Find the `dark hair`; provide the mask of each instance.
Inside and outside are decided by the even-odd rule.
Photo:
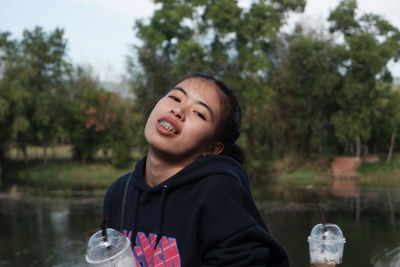
[[[232,89],[229,88],[226,84],[212,76],[199,73],[194,73],[186,76],[168,88],[167,93],[178,84],[186,80],[193,78],[198,78],[210,82],[217,88],[218,88],[224,97],[221,102],[223,107],[221,116],[215,135],[215,140],[224,144],[224,148],[221,154],[228,156],[243,164],[245,159],[242,149],[235,143],[241,133],[241,108],[239,102]],[[148,118],[156,103],[154,102],[145,109],[144,118]]]

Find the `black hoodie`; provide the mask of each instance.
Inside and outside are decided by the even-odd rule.
[[[145,158],[138,162],[134,172],[126,174],[115,181],[108,190],[105,197],[103,211],[109,218],[109,227],[120,230],[131,240],[135,256],[139,266],[277,266],[281,267],[289,266],[287,254],[280,244],[273,238],[258,211],[254,203],[250,190],[247,176],[241,165],[229,157],[210,155],[202,158],[189,165],[159,185],[152,187],[148,186],[144,180]]]

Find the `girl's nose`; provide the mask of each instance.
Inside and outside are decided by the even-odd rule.
[[[183,121],[185,117],[184,114],[183,110],[181,108],[175,107],[173,108],[172,108],[170,112],[172,113],[172,115],[178,119]]]

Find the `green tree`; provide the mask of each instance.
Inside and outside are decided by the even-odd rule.
[[[80,161],[90,161],[94,159],[96,153],[101,150],[108,155],[111,151],[112,164],[118,167],[126,166],[130,161],[132,148],[137,140],[134,121],[137,115],[134,111],[133,105],[129,99],[125,99],[116,93],[112,93],[104,89],[102,84],[93,77],[89,70],[78,66],[71,75],[67,98],[69,103],[66,108],[65,121],[65,128],[68,129],[68,135],[73,148],[73,159]]]
[[[244,134],[240,142],[251,153],[247,153],[251,164],[248,167],[251,175],[256,179],[256,175],[261,173],[265,165],[262,161],[266,152],[265,144],[260,143],[257,127],[265,123],[265,119],[260,111],[265,108],[265,101],[271,96],[271,90],[266,84],[269,70],[273,59],[271,55],[275,48],[277,36],[289,13],[303,11],[305,4],[305,0],[293,0],[283,1],[273,0],[267,1],[261,0],[252,2],[251,6],[244,8],[239,6],[237,1],[227,0],[190,0],[186,1],[170,0],[156,0],[159,7],[148,21],[137,21],[136,28],[142,44],[134,49],[138,56],[130,64],[133,83],[133,88],[139,108],[141,103],[145,103],[162,93],[171,82],[186,74],[193,72],[200,72],[209,73],[224,80],[236,90],[243,103],[243,128]]]
[[[27,131],[29,127],[29,119],[25,110],[25,104],[31,96],[24,87],[19,75],[21,56],[18,40],[11,40],[11,33],[1,33],[1,74],[0,87],[1,115],[0,119],[2,128],[0,142],[0,155],[3,160],[9,145],[15,141],[19,135]]]
[[[391,132],[390,137],[390,143],[388,151],[388,153],[386,161],[388,163],[391,161],[393,153],[395,146],[396,139],[400,125],[400,91],[398,87],[394,89],[393,94],[388,104],[387,110],[388,111],[384,113],[387,115],[387,120],[389,124],[387,129]]]
[[[17,56],[17,41],[10,38],[11,34],[7,32],[3,33],[0,33],[0,130],[0,186],[2,183],[2,177],[6,170],[5,168],[7,165],[5,164],[6,158],[6,153],[16,132],[23,128],[21,125],[14,123],[16,114],[18,94],[14,91],[9,91],[10,77],[10,66],[14,63]]]
[[[392,156],[397,144],[398,147],[398,130],[400,126],[400,92],[398,86],[391,85],[389,89],[387,94],[377,101],[373,108],[374,112],[374,120],[373,125],[377,126],[372,128],[370,143],[369,141],[370,149],[374,152],[387,152],[386,162],[390,163]],[[387,87],[387,84],[381,84],[381,87]]]
[[[9,41],[9,34],[2,34],[2,50],[4,55],[2,61],[1,93],[3,101],[7,103],[8,111],[3,110],[3,116],[8,115],[3,121],[6,124],[3,142],[11,143],[12,142],[18,145],[25,155],[26,153],[26,144],[31,143],[41,145],[45,145],[50,142],[56,135],[59,130],[59,125],[57,121],[58,116],[61,111],[58,108],[63,100],[60,96],[65,82],[65,78],[69,71],[70,65],[66,58],[66,41],[63,37],[63,30],[57,29],[48,33],[44,32],[42,28],[36,27],[32,31],[24,30],[22,41]]]
[[[287,37],[283,42],[282,47],[287,43],[287,49],[282,53],[282,58],[277,61],[271,76],[270,83],[274,92],[270,107],[270,126],[270,139],[274,140],[272,149],[282,156],[288,156],[299,160],[308,158],[313,154],[331,154],[336,152],[336,142],[331,119],[332,114],[338,110],[336,94],[343,82],[340,71],[345,52],[343,46],[334,44],[332,36],[319,35],[314,31],[305,32],[302,26],[297,25],[295,32]]]
[[[360,146],[361,142],[369,142],[373,126],[374,111],[372,107],[376,106],[376,102],[383,96],[388,93],[386,89],[379,86],[380,83],[391,82],[392,79],[391,74],[387,67],[389,61],[398,59],[400,55],[400,31],[387,21],[379,16],[372,14],[364,14],[360,18],[356,18],[357,1],[353,0],[343,0],[339,4],[331,13],[329,19],[331,26],[330,30],[337,33],[341,33],[344,38],[344,44],[347,52],[344,73],[344,84],[338,96],[338,101],[340,109],[332,118],[332,122],[335,127],[338,140],[342,143],[347,145],[356,142],[357,146],[357,155],[360,156]]]
[[[51,32],[47,33],[40,27],[37,27],[31,31],[25,30],[21,44],[22,56],[23,54],[21,75],[24,80],[24,84],[31,93],[32,98],[27,107],[27,112],[29,113],[31,134],[26,136],[27,140],[39,145],[45,146],[55,138],[60,129],[58,118],[61,112],[58,108],[64,99],[60,97],[65,89],[65,84],[68,73],[71,71],[71,66],[66,57],[66,48],[67,42],[63,37],[64,31],[58,28]]]
[[[105,143],[105,148],[112,150],[112,164],[117,167],[126,167],[131,163],[133,147],[135,152],[140,149],[139,145],[141,141],[142,133],[141,127],[137,130],[137,122],[140,121],[140,115],[134,112],[134,103],[115,94],[111,94],[109,97],[109,110],[110,114],[113,114],[113,118],[108,125],[108,142]]]
[[[66,128],[72,145],[73,159],[76,160],[85,162],[93,159],[95,153],[101,148],[102,140],[104,137],[104,133],[105,127],[103,121],[106,119],[102,115],[106,114],[97,114],[97,107],[103,105],[104,105],[104,97],[98,95],[104,95],[103,91],[100,87],[99,83],[92,75],[89,71],[81,67],[77,67],[72,73],[70,79],[67,92],[68,105],[66,106],[65,127]],[[99,116],[100,121],[96,120]]]

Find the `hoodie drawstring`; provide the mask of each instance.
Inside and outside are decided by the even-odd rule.
[[[129,186],[133,173],[133,171],[132,171],[129,176],[127,180],[126,181],[124,188],[122,200],[121,216],[120,221],[120,225],[118,230],[121,232],[122,232],[124,228],[125,215],[126,203],[128,191]]]
[[[136,190],[136,194],[135,201],[133,205],[134,209],[133,210],[133,219],[132,230],[135,231],[136,231],[137,216],[136,217],[138,207],[139,205],[139,200],[141,192],[138,190]]]
[[[132,172],[128,178],[125,184],[122,201],[121,216],[119,231],[123,233],[124,227],[125,218],[126,204],[128,196],[128,190],[130,182],[132,178]],[[140,191],[139,190],[135,190],[135,198],[134,202],[132,206],[134,207],[133,212],[133,225],[132,230],[135,231],[136,227],[137,220],[136,216],[139,200],[140,195]]]
[[[156,243],[155,244],[154,248],[155,250],[162,236],[162,232],[164,217],[164,211],[167,193],[168,187],[167,185],[163,185],[161,194],[159,210],[159,221],[156,233],[157,235]]]
[[[154,248],[155,250],[157,246],[162,237],[162,233],[164,218],[164,212],[166,199],[167,195],[168,187],[167,185],[163,185],[162,188],[160,200],[159,211],[159,219],[156,231],[157,236],[156,241]],[[125,184],[122,201],[122,206],[120,226],[119,230],[122,232],[124,228],[125,216],[126,204],[128,196],[128,189],[130,182],[132,178],[132,172],[131,174],[128,178]],[[134,231],[136,230],[137,216],[136,216],[139,200],[140,195],[140,191],[138,190],[134,190],[136,191],[135,198],[133,205],[133,221],[132,230]]]

